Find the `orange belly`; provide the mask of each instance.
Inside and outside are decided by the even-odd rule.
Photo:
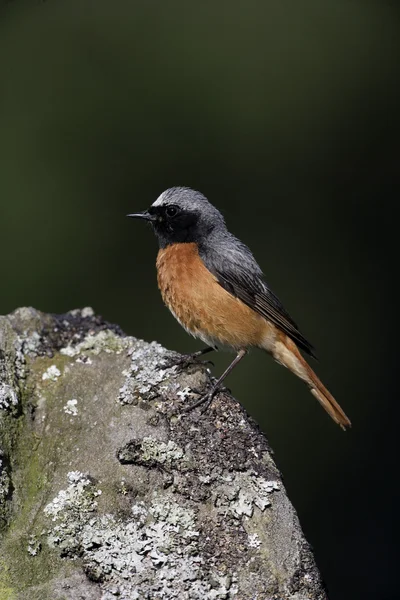
[[[216,278],[206,267],[200,257],[196,243],[182,243],[168,246],[158,252],[157,262],[158,284],[165,303],[183,327],[190,333],[212,346],[223,345],[239,349],[253,346],[264,347],[267,339],[275,339],[276,328],[246,305],[221,287]]]

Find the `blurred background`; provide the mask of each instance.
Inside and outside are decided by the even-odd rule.
[[[399,598],[397,575],[397,448],[399,409],[396,371],[398,352],[394,304],[397,266],[397,226],[395,214],[399,196],[400,83],[399,78],[400,39],[399,14],[395,2],[334,0],[211,2],[109,0],[15,1],[2,4],[0,13],[0,315],[27,304],[44,311],[59,312],[90,305],[107,320],[120,324],[127,333],[188,353],[202,346],[186,334],[162,305],[155,274],[156,241],[149,228],[124,216],[148,207],[165,188],[181,184],[199,189],[223,211],[231,231],[250,245],[265,272],[267,281],[317,349],[319,363],[313,365],[353,421],[353,429],[345,434],[334,425],[300,382],[262,353],[255,352],[234,371],[228,385],[267,434],[308,540],[312,545],[332,600],[393,600]],[[231,355],[216,356],[215,375],[229,363]]]

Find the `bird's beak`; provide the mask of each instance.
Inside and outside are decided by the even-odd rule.
[[[157,220],[157,216],[155,215],[150,214],[148,211],[145,211],[141,213],[128,214],[127,217],[143,219],[149,221],[153,221]]]

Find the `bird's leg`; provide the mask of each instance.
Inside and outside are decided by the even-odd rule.
[[[179,366],[183,369],[190,365],[190,364],[194,364],[199,363],[198,358],[212,351],[216,351],[216,348],[209,346],[193,353],[186,355],[182,355],[176,358],[167,359],[166,363],[163,364],[163,368],[175,366]],[[204,361],[204,363],[213,365],[212,361]]]
[[[241,349],[235,358],[232,362],[219,378],[213,385],[210,391],[195,402],[189,406],[184,408],[182,412],[189,412],[194,409],[203,404],[205,404],[202,411],[203,413],[207,410],[211,403],[215,395],[219,390],[222,384],[225,379],[231,372],[240,361],[246,354],[248,350]]]

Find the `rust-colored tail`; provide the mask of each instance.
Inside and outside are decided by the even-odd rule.
[[[307,383],[312,393],[335,422],[344,430],[352,424],[340,406],[320,380],[300,353],[294,342],[286,336],[282,337],[276,341],[274,349],[272,353],[276,361],[288,368],[292,372]]]

